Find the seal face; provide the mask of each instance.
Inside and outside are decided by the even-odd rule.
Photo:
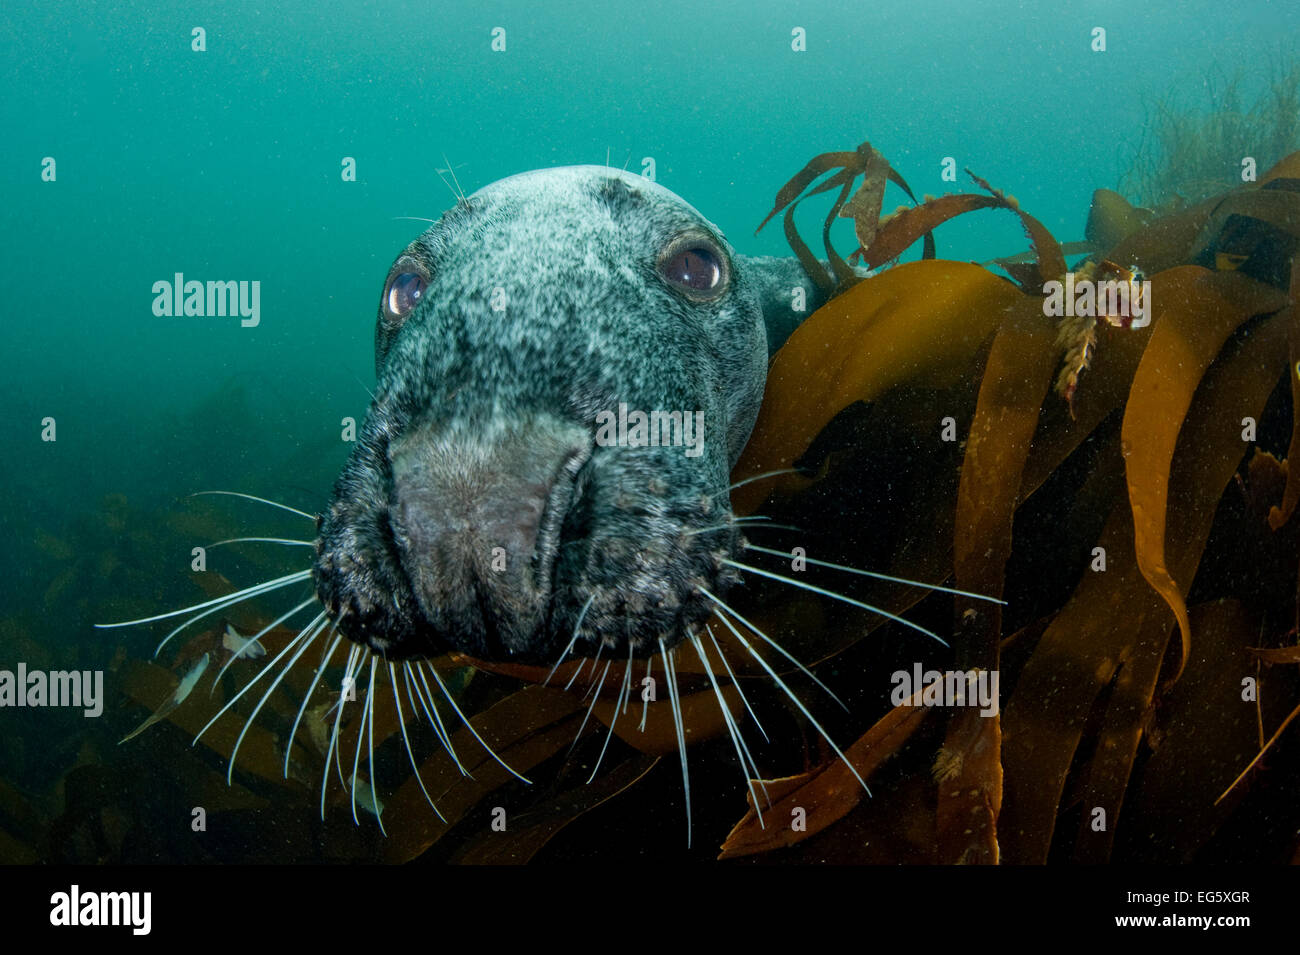
[[[640,657],[678,642],[712,613],[701,586],[721,595],[737,578],[723,562],[741,545],[729,505],[728,475],[754,424],[764,387],[768,347],[760,284],[713,225],[671,191],[632,174],[588,165],[530,172],[499,181],[468,197],[400,254],[385,283],[374,336],[378,382],[361,434],[321,519],[313,572],[318,596],[347,638],[396,659],[457,650],[492,661],[551,662],[574,640],[579,655],[603,648]]]

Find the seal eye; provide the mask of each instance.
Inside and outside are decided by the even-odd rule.
[[[695,246],[678,251],[661,265],[661,271],[665,279],[674,284],[693,292],[706,293],[716,289],[721,282],[723,273],[717,257],[710,249],[700,246]]]
[[[400,272],[392,277],[384,294],[384,304],[389,317],[396,320],[402,320],[418,303],[427,287],[427,283],[423,276],[414,272]]]

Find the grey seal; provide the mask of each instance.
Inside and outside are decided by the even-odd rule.
[[[491,662],[549,662],[571,645],[586,656],[602,646],[627,658],[674,646],[713,612],[700,587],[723,595],[738,579],[726,562],[743,546],[729,505],[728,474],[748,439],[763,395],[768,357],[821,301],[795,258],[739,256],[716,227],[675,193],[643,177],[596,165],[530,171],[493,183],[461,201],[399,254],[386,279],[375,329],[376,386],[364,425],[319,523],[313,574],[317,595],[344,636],[394,660],[457,650]],[[649,440],[644,429],[600,442],[600,423],[638,413],[675,424],[674,412],[700,424],[693,455],[666,425]],[[806,312],[792,310],[792,291],[806,288]]]

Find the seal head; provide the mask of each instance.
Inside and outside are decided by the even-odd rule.
[[[792,328],[788,313],[765,322],[764,305],[789,274],[737,256],[717,228],[671,191],[633,174],[587,165],[529,172],[494,183],[461,202],[400,254],[385,283],[375,333],[377,387],[359,438],[321,519],[314,572],[317,594],[347,637],[395,659],[457,650],[492,661],[553,662],[572,640],[581,656],[602,645],[617,655],[644,655],[675,644],[713,613],[701,586],[721,595],[737,578],[724,562],[741,544],[729,506],[728,475],[754,424],[764,387],[771,320]]]

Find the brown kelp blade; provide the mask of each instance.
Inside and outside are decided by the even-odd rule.
[[[1286,304],[1285,298],[1274,290],[1234,273],[1215,273],[1189,266],[1162,273],[1152,279],[1151,308],[1154,329],[1130,389],[1121,436],[1126,462],[1129,498],[1134,514],[1136,552],[1142,573],[1176,614],[1182,639],[1183,657],[1179,674],[1190,649],[1191,631],[1183,596],[1190,581],[1176,582],[1165,563],[1166,508],[1170,467],[1178,435],[1200,380],[1230,334],[1251,316],[1276,311]]]
[[[1121,194],[1105,188],[1094,191],[1085,228],[1085,238],[1098,249],[1109,249],[1146,225],[1152,220],[1153,214],[1150,210],[1138,208],[1129,203]]]
[[[776,215],[784,210],[784,230],[788,242],[806,272],[826,295],[840,292],[861,279],[830,242],[830,230],[836,217],[852,218],[860,242],[873,236],[880,224],[880,211],[886,182],[895,182],[915,203],[915,197],[906,182],[868,142],[862,142],[854,152],[834,152],[816,156],[778,192],[773,208],[756,229],[756,234]],[[831,265],[833,276],[829,275],[799,234],[794,222],[794,213],[800,201],[833,189],[840,190],[824,221],[822,237],[826,256]],[[923,258],[932,259],[935,254],[933,234],[926,233]],[[839,170],[826,181],[810,189],[816,178],[834,170]],[[853,192],[853,183],[860,174],[863,178],[862,184]]]
[[[852,810],[866,794],[843,761],[837,759],[805,773],[777,780],[764,781],[771,807],[759,789],[763,822],[760,826],[759,810],[751,791],[749,811],[735,826],[722,845],[719,859],[740,857],[791,846],[827,828]],[[845,756],[864,780],[886,760],[900,749],[925,718],[929,710],[921,704],[919,691],[908,704],[891,709],[861,738],[845,750]],[[793,810],[802,810],[806,817],[806,830],[796,830],[789,825]]]
[[[935,260],[902,264],[856,286],[825,305],[799,327],[775,357],[769,371],[766,394],[751,439],[732,474],[735,481],[790,468],[837,413],[855,401],[870,401],[901,382],[945,386],[968,371],[981,347],[1011,311],[1023,305],[1024,295],[1012,285],[973,264]],[[732,493],[733,506],[740,513],[752,513],[771,491],[788,491],[807,482],[789,475],[742,485]]]
[[[401,863],[419,856],[475,809],[487,812],[480,804],[487,795],[515,778],[496,762],[466,727],[451,734],[452,745],[469,775],[463,776],[458,765],[447,753],[439,751],[420,764],[420,778],[446,821],[439,819],[429,807],[414,774],[402,784],[386,806],[386,816],[403,819],[402,827],[391,827],[384,848],[386,861]],[[518,773],[526,773],[572,744],[581,721],[581,703],[575,696],[556,689],[528,686],[471,717],[472,726],[497,755]]]
[[[1039,419],[1039,411],[1050,386],[1056,353],[1056,330],[1036,297],[1028,296],[1011,312],[995,337],[986,367],[962,465],[954,538],[954,568],[960,589],[993,597],[1003,595],[1005,566],[1012,549],[1012,528],[1022,476]],[[1000,716],[973,708],[957,712],[952,718],[936,770],[939,783],[937,831],[941,860],[966,864],[998,862],[997,821],[1002,799],[1001,733]],[[956,667],[991,674],[1000,673],[1001,606],[958,596],[954,613],[958,624]]]
[[[1045,862],[1052,840],[1067,775],[1080,747],[1085,727],[1100,721],[1106,742],[1095,747],[1096,766],[1085,768],[1086,805],[1106,811],[1107,827],[1082,831],[1075,853],[1094,862],[1107,856],[1147,711],[1151,706],[1170,631],[1171,613],[1162,595],[1152,588],[1141,572],[1135,550],[1134,509],[1120,497],[1096,546],[1106,555],[1105,571],[1087,570],[1070,599],[1048,627],[1018,677],[1003,714],[1005,797],[999,828],[1001,844],[1008,862]],[[1267,371],[1285,342],[1283,326],[1274,319],[1261,325],[1227,364],[1210,369],[1215,382],[1200,391],[1180,434],[1169,496],[1167,557],[1173,573],[1190,580],[1202,555],[1219,500],[1241,457],[1240,429],[1227,426],[1237,414],[1258,414],[1274,384]],[[1174,278],[1187,282],[1198,269]]]

